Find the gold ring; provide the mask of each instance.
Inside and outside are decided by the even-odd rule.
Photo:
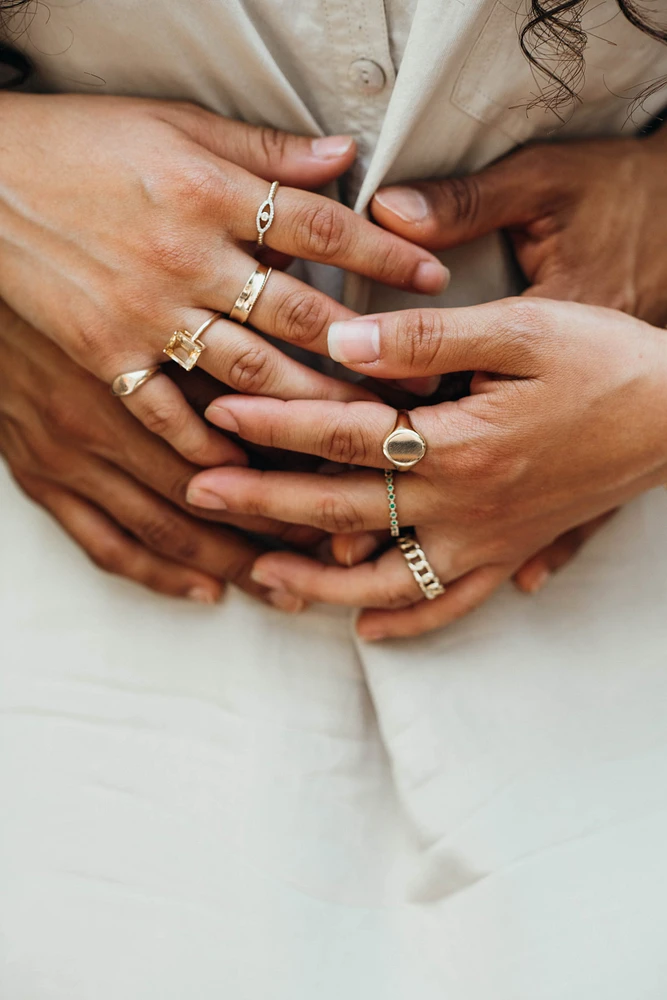
[[[187,371],[191,370],[197,363],[202,352],[206,349],[206,345],[198,338],[217,320],[221,317],[221,313],[217,312],[203,323],[193,335],[186,330],[176,330],[163,350],[170,359],[176,362]]]
[[[118,397],[131,395],[160,371],[160,366],[157,365],[146,369],[129,372],[118,375],[113,381],[111,387],[111,394]]]
[[[275,211],[274,199],[279,187],[279,181],[273,181],[267,196],[258,209],[256,218],[257,234],[257,244],[260,248],[263,244],[265,235],[274,221]]]
[[[414,429],[407,411],[403,410],[398,412],[395,427],[385,439],[382,446],[383,453],[396,469],[403,471],[411,468],[424,458],[427,449],[426,442],[420,433]]]
[[[399,536],[397,543],[416,582],[426,599],[432,600],[445,593],[446,589],[437,576],[427,559],[423,550],[419,545],[414,535]]]
[[[273,269],[259,263],[256,270],[252,273],[235,302],[229,314],[229,319],[244,325],[248,320],[251,312],[265,286]]]

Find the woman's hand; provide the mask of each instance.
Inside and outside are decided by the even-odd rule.
[[[226,582],[233,582],[257,598],[271,600],[270,593],[251,579],[251,567],[263,548],[242,533],[207,522],[186,504],[186,487],[196,468],[147,431],[111,397],[107,387],[74,363],[53,344],[0,305],[0,448],[17,483],[38,503],[45,506],[98,566],[144,585],[157,592],[212,603],[219,598]],[[217,516],[219,520],[275,535],[292,544],[310,545],[320,538],[318,531],[296,529],[264,520]],[[244,465],[248,459],[237,446],[221,438],[222,460]],[[284,610],[298,611],[304,605],[298,598],[277,599]]]
[[[228,312],[256,265],[252,255],[258,209],[274,178],[282,183],[275,200],[275,221],[264,239],[269,252],[335,265],[386,283],[424,292],[439,292],[448,273],[431,254],[355,215],[337,202],[296,188],[319,187],[343,173],[355,158],[354,142],[346,137],[310,140],[245,125],[185,104],[117,97],[1,94],[0,129],[4,149],[0,166],[0,295],[25,320],[48,335],[77,362],[108,385],[119,374],[167,361],[162,351],[175,329],[193,331],[214,312]],[[200,366],[235,390],[283,397],[354,399],[361,391],[302,366],[246,327],[222,319],[207,331]],[[326,329],[332,320],[350,317],[349,310],[292,277],[275,270],[252,313],[252,324],[260,331],[320,353],[326,353]],[[163,373],[123,400],[147,428],[163,437],[193,463],[221,462],[227,446],[190,408],[182,394]]]
[[[432,250],[444,250],[502,228],[506,232],[528,285],[524,294],[601,305],[619,309],[659,326],[667,325],[667,287],[662,233],[667,227],[667,186],[664,169],[667,135],[663,129],[650,136],[535,144],[523,148],[475,175],[389,187],[379,191],[370,206],[375,219],[386,228]],[[529,559],[515,574],[515,582],[524,591],[532,592],[540,588],[552,572],[565,564],[608,518],[572,530]],[[342,556],[349,558],[349,546],[340,545]]]
[[[481,603],[533,553],[567,531],[608,511],[667,478],[667,340],[660,330],[615,311],[547,300],[518,298],[462,309],[414,310],[333,325],[329,338],[331,356],[363,374],[394,379],[475,369],[470,397],[412,410],[412,421],[429,446],[425,457],[411,472],[396,476],[399,523],[415,526],[420,543],[442,581],[450,585],[445,596],[401,610],[369,610],[359,619],[359,633],[366,638],[415,634],[447,623]],[[389,523],[383,479],[377,472],[357,471],[327,477],[218,468],[197,474],[189,489],[191,501],[235,513],[249,513],[312,525],[330,532],[376,532]],[[396,411],[380,403],[268,400],[228,396],[208,408],[208,419],[250,441],[312,453],[333,461],[385,468],[382,442],[395,423]],[[323,566],[295,554],[268,554],[258,560],[253,576],[265,585],[299,597],[383,609],[400,609],[421,597],[399,550],[392,548],[376,561],[349,569]]]

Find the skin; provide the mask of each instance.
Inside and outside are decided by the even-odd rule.
[[[367,607],[358,624],[359,634],[368,639],[413,635],[447,624],[480,604],[530,556],[566,532],[599,517],[667,479],[667,341],[662,330],[613,310],[531,297],[509,299],[464,309],[424,309],[374,316],[337,325],[330,338],[331,354],[359,373],[384,378],[424,377],[463,370],[475,371],[470,397],[412,410],[412,422],[428,443],[427,456],[410,472],[398,477],[397,493],[400,522],[412,525],[441,581],[450,584],[446,594],[431,602],[423,601],[399,551],[394,546],[376,561],[350,568],[328,567],[300,555],[273,552],[258,559],[252,576],[256,581],[299,597]],[[209,420],[228,429],[237,428],[243,439],[313,454],[334,461],[370,467],[333,476],[237,469],[208,470],[194,477],[188,496],[197,501],[200,488],[217,498],[216,509],[311,525],[330,532],[375,532],[387,524],[386,497],[377,470],[387,466],[380,445],[395,423],[396,411],[382,403],[266,400],[239,396],[216,400],[208,409]]]
[[[354,142],[346,136],[313,141],[231,121],[189,104],[105,96],[1,94],[0,123],[5,151],[0,170],[0,297],[30,324],[50,337],[73,360],[109,385],[118,374],[166,361],[162,350],[175,328],[193,331],[215,311],[228,312],[254,267],[255,213],[267,194],[269,179],[282,182],[276,198],[276,222],[266,235],[267,261],[282,263],[295,256],[341,267],[402,288],[436,294],[447,281],[447,271],[429,252],[364,220],[333,200],[302,189],[320,187],[343,173],[355,158]],[[200,366],[223,384],[242,391],[288,398],[355,398],[360,390],[301,366],[248,328],[221,319],[207,332]],[[349,316],[349,310],[292,277],[276,271],[253,311],[253,324],[260,332],[313,351],[326,354],[326,330],[331,321]],[[146,428],[162,437],[189,461],[204,465],[224,460],[228,446],[199,418],[175,384],[162,374],[122,401]]]
[[[235,518],[195,511],[186,502],[187,483],[197,469],[159,438],[147,431],[111,396],[106,386],[73,362],[49,340],[23,322],[5,306],[0,306],[0,344],[3,362],[0,368],[0,449],[15,480],[32,499],[49,511],[99,568],[141,584],[157,592],[210,604],[220,599],[226,584],[231,581],[259,600],[277,603],[271,591],[251,579],[252,564],[264,548],[241,531],[210,522],[224,520],[239,527],[275,535],[284,544],[312,546],[321,534],[260,519]],[[249,460],[239,447],[226,441],[227,461],[242,466]],[[294,612],[304,606],[298,597],[285,600],[278,597],[277,607]],[[210,386],[202,398],[211,398]]]
[[[470,241],[496,230],[504,230],[528,285],[523,294],[613,307],[657,326],[667,326],[667,286],[665,282],[661,226],[655,222],[667,215],[667,187],[663,181],[667,134],[660,130],[649,136],[529,145],[480,172],[465,177],[387,187],[378,192],[371,206],[373,218],[384,227],[433,251],[442,250]],[[546,583],[551,573],[565,565],[586,541],[612,516],[612,512],[564,534],[518,569],[514,582],[525,592],[535,592]],[[342,563],[349,564],[374,550],[369,538],[338,540],[335,549]]]

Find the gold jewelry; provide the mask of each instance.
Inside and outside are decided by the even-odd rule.
[[[229,314],[229,319],[244,325],[248,320],[251,312],[266,284],[273,269],[264,265],[258,264],[243,288]]]
[[[131,395],[160,371],[160,366],[158,365],[146,369],[129,372],[118,375],[113,381],[111,387],[111,394],[118,397]]]
[[[390,523],[390,532],[393,537],[399,537],[400,531],[398,521],[397,506],[395,493],[394,474],[394,470],[387,470],[384,472],[387,491],[389,509]]]
[[[397,543],[415,580],[426,599],[432,600],[445,593],[446,589],[433,570],[417,540],[413,534],[399,537]]]
[[[257,243],[260,248],[263,244],[265,235],[273,223],[275,212],[274,199],[279,187],[279,181],[274,181],[271,185],[267,197],[260,206],[257,212],[256,221],[257,230],[258,234],[257,239]]]
[[[206,349],[206,345],[198,338],[217,320],[221,317],[221,313],[217,312],[200,326],[194,335],[185,330],[176,330],[163,350],[170,359],[176,362],[187,371],[191,370],[197,363],[202,352]]]
[[[402,471],[408,470],[418,463],[425,455],[427,448],[424,438],[412,425],[407,411],[403,410],[398,412],[395,427],[384,440],[382,448],[385,456],[397,470]]]

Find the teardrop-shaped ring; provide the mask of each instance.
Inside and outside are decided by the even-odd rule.
[[[271,185],[267,197],[258,209],[256,218],[257,234],[257,244],[260,248],[263,244],[265,235],[274,221],[275,211],[274,199],[279,187],[279,181],[274,181]]]
[[[407,411],[403,410],[398,412],[395,427],[385,439],[382,448],[385,456],[395,469],[402,471],[408,470],[417,464],[426,454],[427,447],[425,439],[413,426]]]
[[[111,394],[118,397],[131,395],[160,371],[160,366],[155,365],[146,369],[129,372],[118,375],[114,380],[111,386]]]

